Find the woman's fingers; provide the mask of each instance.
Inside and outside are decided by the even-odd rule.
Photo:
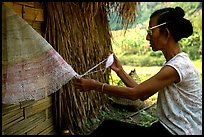
[[[83,88],[82,87],[82,78],[77,78],[73,80],[74,84],[75,87],[79,89]]]
[[[90,80],[89,79],[81,78],[77,78],[79,79],[75,79],[74,82],[75,87],[81,91],[82,92],[91,90],[90,89]]]

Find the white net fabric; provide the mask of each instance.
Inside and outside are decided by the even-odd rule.
[[[12,10],[2,4],[2,104],[15,104],[27,100],[38,100],[43,98],[55,92],[75,76],[79,76],[73,69],[70,65],[66,63],[63,59],[43,37],[39,34],[25,21]]]

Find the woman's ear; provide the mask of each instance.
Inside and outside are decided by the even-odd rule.
[[[163,44],[167,44],[169,42],[171,35],[170,31],[166,28],[162,31],[162,34]]]
[[[168,39],[169,39],[171,34],[169,30],[167,29],[169,28],[165,28],[165,35],[167,38]]]

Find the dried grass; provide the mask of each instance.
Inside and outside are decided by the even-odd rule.
[[[106,19],[104,16],[101,16],[100,8],[100,4],[93,4],[95,5],[85,3],[55,2],[56,3],[50,2],[46,4],[47,10],[46,30],[45,37],[48,41],[65,60],[65,61],[72,66],[74,70],[80,74],[84,73],[88,69],[105,58],[105,57],[111,49],[110,35],[108,25],[106,20],[101,24],[102,21]],[[105,104],[105,95],[101,95],[99,92],[95,92],[83,93],[76,91],[76,90],[71,82],[63,86],[62,93],[58,95],[61,97],[56,96],[56,98],[59,102],[59,106],[56,107],[61,108],[57,113],[59,124],[60,122],[60,128],[68,128],[74,132],[85,133],[87,129],[83,126],[88,117],[89,118],[93,117],[97,117],[100,107],[100,106]],[[107,81],[108,72],[105,74],[100,73],[89,76],[93,78],[103,82]],[[94,11],[92,15],[88,14],[90,10]]]
[[[45,37],[48,41],[65,60],[65,61],[72,66],[75,71],[81,74],[105,58],[110,50],[112,50],[111,41],[111,35],[110,30],[108,25],[107,14],[111,11],[110,9],[114,3],[106,2],[46,2],[46,26]],[[76,91],[71,80],[71,82],[63,86],[63,87],[60,91],[56,93],[55,98],[58,111],[56,111],[57,119],[60,129],[68,129],[77,134],[84,134],[90,131],[83,125],[85,125],[85,121],[90,118],[97,117],[101,107],[106,105],[106,95],[102,94],[98,92],[89,92],[83,93]],[[127,2],[125,3],[115,3],[119,6],[116,9],[125,21],[126,18],[126,23],[133,21],[132,17],[136,15],[135,12],[135,8],[132,3]],[[109,69],[105,74],[101,72],[94,74],[88,77],[96,79],[102,82],[108,82],[108,78],[110,71]]]

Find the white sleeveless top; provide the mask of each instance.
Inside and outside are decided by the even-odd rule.
[[[163,65],[164,66],[168,65],[169,66],[173,67],[178,73],[180,78],[180,82],[176,84],[175,83],[166,87],[158,92],[157,107],[157,115],[160,121],[172,134],[185,135],[201,135],[202,133],[202,86],[199,74],[196,68],[189,58],[187,54],[183,52],[181,52],[174,57]]]

